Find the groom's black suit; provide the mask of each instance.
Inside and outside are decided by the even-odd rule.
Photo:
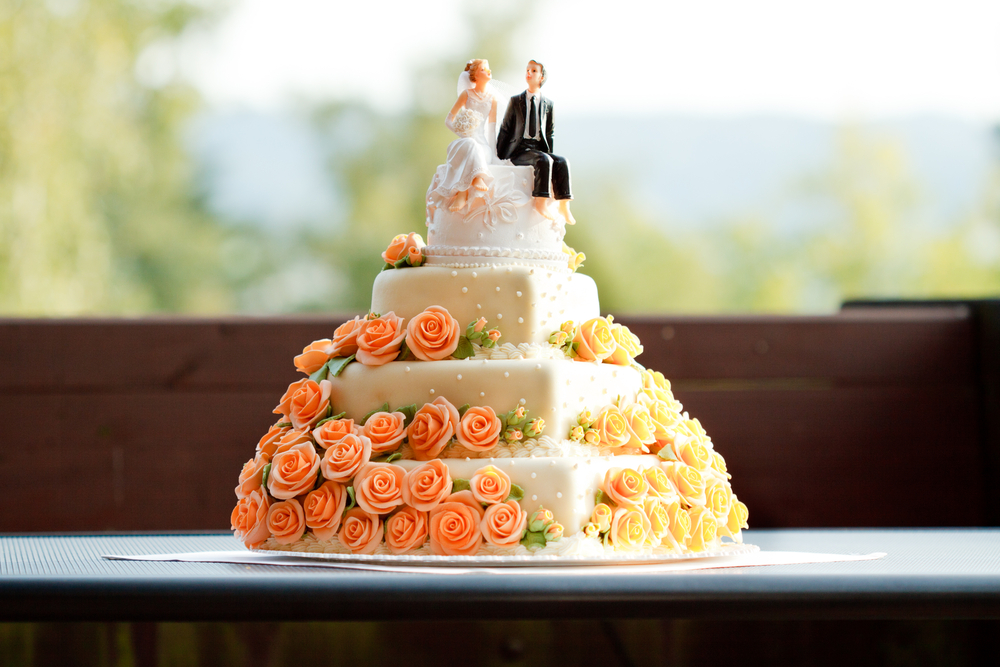
[[[539,140],[524,138],[526,121],[528,113],[526,92],[510,99],[497,139],[497,154],[500,159],[509,159],[516,165],[531,165],[534,169],[533,197],[550,197],[549,183],[551,179],[555,200],[572,199],[569,165],[565,158],[552,154],[553,138],[553,106],[551,101],[539,95]]]

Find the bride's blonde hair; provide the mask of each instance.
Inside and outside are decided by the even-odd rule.
[[[472,59],[466,64],[465,71],[470,72],[470,80],[474,83],[476,82],[476,78],[475,74],[479,69],[483,67],[483,63],[489,62],[485,59]]]

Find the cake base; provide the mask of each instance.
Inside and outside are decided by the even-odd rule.
[[[485,547],[478,554],[470,556],[443,556],[431,554],[426,546],[414,551],[399,555],[391,554],[383,543],[374,554],[352,554],[335,540],[323,542],[310,537],[288,546],[273,544],[274,548],[269,548],[270,540],[261,548],[251,550],[259,553],[360,564],[450,567],[472,567],[593,566],[608,566],[620,564],[650,564],[733,556],[759,552],[759,547],[750,544],[734,543],[723,543],[709,551],[697,552],[680,552],[658,547],[634,551],[625,551],[604,547],[597,538],[588,538],[578,534],[533,550],[521,546],[514,549],[504,549]]]

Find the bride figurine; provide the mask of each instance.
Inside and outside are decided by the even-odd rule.
[[[468,62],[459,80],[459,94],[458,99],[446,118],[446,126],[459,136],[448,147],[446,164],[439,167],[427,198],[434,202],[447,202],[449,211],[456,212],[468,205],[471,190],[486,192],[494,178],[488,165],[500,163],[496,157],[495,136],[497,100],[488,87],[493,75],[486,59],[475,59]]]

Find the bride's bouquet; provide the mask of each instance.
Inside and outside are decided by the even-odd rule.
[[[452,123],[453,130],[459,137],[470,137],[482,124],[484,119],[481,113],[463,106],[455,116]]]

